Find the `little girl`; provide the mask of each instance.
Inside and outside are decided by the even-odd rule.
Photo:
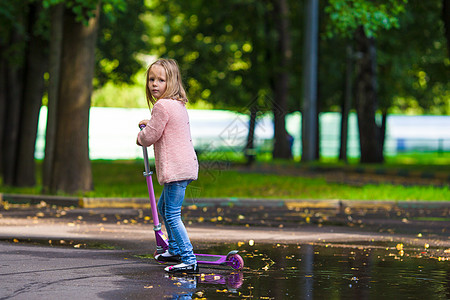
[[[150,120],[143,120],[138,123],[146,126],[137,136],[137,145],[147,146],[154,145],[155,162],[158,182],[164,186],[161,196],[158,202],[158,210],[163,219],[169,237],[169,250],[155,257],[160,262],[178,262],[178,264],[164,268],[168,273],[198,273],[198,267],[195,255],[185,227],[181,219],[181,208],[185,195],[186,186],[198,177],[198,161],[192,142],[188,114],[185,105],[188,100],[182,82],[177,62],[171,59],[159,59],[148,67],[146,75],[146,95],[149,108],[153,105]]]

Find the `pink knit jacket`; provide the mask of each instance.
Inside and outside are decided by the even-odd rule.
[[[193,147],[187,110],[184,103],[178,100],[166,99],[160,99],[154,105],[151,114],[151,118],[145,128],[138,134],[138,141],[141,145],[146,146],[154,145],[156,170],[158,182],[162,185],[166,183],[183,180],[196,180],[198,176],[198,163],[196,154]]]

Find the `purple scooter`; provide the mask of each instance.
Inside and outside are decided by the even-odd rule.
[[[154,229],[155,235],[157,248],[155,254],[160,254],[165,252],[168,248],[168,239],[161,230],[161,224],[159,221],[156,203],[153,186],[152,179],[152,172],[149,166],[147,148],[143,146],[143,153],[145,169],[144,175],[146,178],[149,195],[154,226],[153,231]],[[236,270],[240,270],[244,267],[244,262],[242,258],[238,253],[238,250],[234,250],[225,255],[197,254],[195,254],[197,258],[197,263],[202,264],[220,266],[228,266]],[[141,126],[141,131],[142,129],[146,126]]]

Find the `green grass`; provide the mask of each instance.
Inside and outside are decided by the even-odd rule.
[[[202,174],[199,181],[191,183],[191,188],[194,188],[194,193],[199,194],[200,197],[238,197],[286,199],[337,199],[360,200],[422,200],[426,201],[435,200],[450,200],[450,192],[448,186],[444,187],[424,186],[405,186],[385,184],[381,185],[365,185],[361,187],[334,183],[327,183],[325,179],[288,176],[256,174],[242,173],[235,171],[216,171]]]
[[[434,186],[407,186],[390,184],[354,186],[345,184],[331,183],[322,178],[315,178],[281,175],[263,174],[243,172],[226,167],[222,170],[216,170],[204,169],[200,171],[199,180],[192,182],[188,188],[187,193],[187,198],[220,197],[266,198],[273,199],[337,199],[360,200],[387,200],[404,201],[409,200],[432,201],[450,201],[450,195],[449,186],[438,187]],[[92,197],[148,197],[147,189],[143,172],[143,160],[129,161],[107,161],[100,160],[92,162],[95,191],[78,195]],[[0,193],[40,194],[41,189],[39,185],[32,188],[13,188],[0,185]],[[448,166],[434,165],[417,165],[412,167],[413,171],[422,168],[427,170],[443,172],[448,171]],[[163,188],[157,183],[155,174],[153,178],[155,193],[158,197]],[[346,166],[335,163],[320,163],[321,167],[337,168]],[[273,162],[274,167],[287,166],[287,162]],[[399,164],[385,164],[384,168],[398,168]],[[210,164],[211,168],[216,164]]]

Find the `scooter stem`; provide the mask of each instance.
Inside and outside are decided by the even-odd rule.
[[[155,196],[153,186],[152,177],[152,173],[153,173],[150,169],[148,160],[148,156],[147,147],[143,146],[142,145],[143,152],[145,171],[143,174],[146,178],[151,208],[154,226],[154,230],[156,231],[161,229],[161,225],[158,217],[158,213],[157,209]],[[141,126],[141,131],[144,127],[146,126]]]

